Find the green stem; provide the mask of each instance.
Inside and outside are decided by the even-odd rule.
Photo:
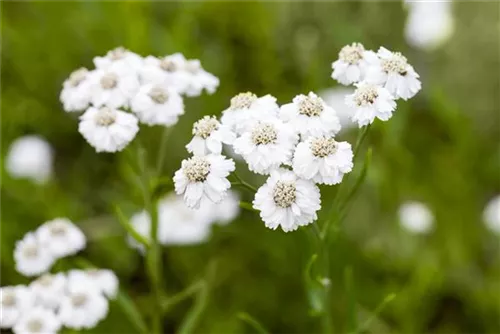
[[[132,237],[139,243],[145,247],[146,249],[150,247],[150,243],[148,239],[143,236],[142,234],[138,233],[136,229],[131,225],[129,221],[118,206],[119,205],[115,205],[114,208],[115,214],[118,220],[118,221],[130,235]]]
[[[159,147],[157,163],[156,170],[156,175],[160,175],[163,169],[165,159],[166,155],[168,138],[169,138],[171,132],[171,128],[169,127],[165,127],[163,131]]]
[[[249,190],[254,193],[258,192],[257,191],[257,189],[253,186],[247,182],[242,179],[235,171],[233,174],[237,180],[237,182],[232,182],[232,185],[236,186],[240,186],[245,188]]]
[[[255,329],[257,333],[262,334],[266,334],[271,333],[265,329],[259,322],[247,313],[245,312],[239,312],[237,315],[238,318],[251,326]]]
[[[363,143],[371,127],[371,124],[368,124],[358,135],[354,152],[353,157],[353,161],[356,158]]]
[[[203,279],[191,285],[184,290],[168,299],[162,304],[162,308],[163,312],[167,312],[171,307],[179,303],[188,298],[196,293],[201,289],[205,287],[206,283]]]

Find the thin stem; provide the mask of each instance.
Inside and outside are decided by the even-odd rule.
[[[135,229],[130,223],[121,210],[118,206],[119,205],[115,205],[114,208],[115,214],[119,222],[129,234],[132,238],[142,245],[147,248],[149,248],[150,244],[149,240],[146,238]]]
[[[264,334],[271,333],[265,329],[258,321],[247,313],[245,312],[239,312],[237,315],[238,318],[248,324],[254,329],[255,329],[257,333],[262,334]]]
[[[363,130],[363,131],[358,134],[358,138],[357,139],[353,157],[353,161],[356,158],[363,143],[371,127],[371,124],[368,124]]]
[[[168,139],[172,130],[171,129],[173,128],[169,127],[165,127],[163,131],[159,147],[157,163],[156,168],[156,175],[160,175],[163,169],[166,153],[167,149],[167,145]]]
[[[233,174],[237,180],[237,182],[233,182],[232,185],[244,187],[252,192],[256,193],[257,191],[257,189],[253,186],[247,182],[242,179],[235,171]]]
[[[191,285],[179,293],[173,296],[167,300],[163,303],[162,308],[163,312],[167,312],[171,307],[188,298],[196,293],[201,289],[205,287],[206,283],[203,279]]]

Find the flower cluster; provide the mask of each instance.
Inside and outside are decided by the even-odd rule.
[[[372,123],[376,117],[384,122],[391,118],[396,106],[396,99],[408,100],[413,97],[421,88],[419,76],[401,53],[391,51],[381,46],[378,52],[367,50],[359,43],[354,43],[343,47],[339,53],[339,59],[332,63],[333,72],[331,77],[344,85],[354,84],[356,88],[355,92],[346,97],[346,104],[355,110],[351,117],[353,121],[358,123],[359,127],[365,126]]]
[[[148,125],[172,126],[178,121],[178,117],[184,113],[183,95],[191,97],[200,95],[204,90],[212,94],[220,84],[218,78],[204,70],[198,60],[189,60],[179,53],[159,58],[152,56],[143,57],[121,47],[108,52],[104,57],[94,57],[95,70],[81,68],[73,72],[64,83],[60,96],[65,112],[85,112],[80,117],[79,131],[87,141],[98,152],[113,152],[120,151],[130,143],[139,131],[139,122]]]

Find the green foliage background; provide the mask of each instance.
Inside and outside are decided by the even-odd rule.
[[[500,240],[485,228],[480,215],[488,200],[500,192],[499,3],[455,3],[456,29],[452,39],[440,50],[429,54],[409,48],[402,35],[406,13],[400,2],[88,2],[2,2],[2,56],[1,60],[2,160],[11,142],[18,136],[35,133],[46,137],[56,149],[56,177],[49,185],[41,187],[8,177],[2,166],[1,211],[1,286],[29,282],[14,271],[12,252],[16,240],[48,219],[64,215],[79,223],[91,241],[82,255],[98,266],[116,270],[122,285],[146,314],[152,309],[142,257],[125,245],[124,232],[112,216],[111,203],[119,203],[129,214],[141,208],[140,197],[129,187],[126,154],[96,154],[78,133],[76,117],[63,112],[58,97],[62,82],[72,70],[81,66],[91,67],[93,57],[121,45],[141,54],[163,55],[181,51],[189,58],[200,58],[205,68],[219,77],[222,83],[216,94],[186,100],[186,112],[171,134],[164,173],[170,177],[187,155],[183,146],[189,141],[191,124],[204,114],[220,114],[235,93],[250,90],[260,95],[270,93],[284,104],[296,95],[335,86],[330,77],[330,66],[342,46],[357,40],[373,50],[381,45],[403,52],[421,75],[424,89],[414,100],[399,103],[398,111],[388,123],[377,122],[366,144],[373,147],[373,162],[361,192],[331,245],[332,303],[335,331],[349,331],[349,302],[354,301],[359,324],[371,317],[374,309],[390,292],[398,295],[377,316],[366,331],[375,333],[466,332],[500,333]],[[254,330],[237,318],[238,312],[248,312],[273,333],[302,333],[319,331],[319,319],[310,315],[302,273],[312,251],[304,230],[288,234],[266,229],[255,213],[244,212],[231,225],[214,228],[212,240],[200,246],[164,248],[165,287],[171,296],[204,275],[208,263],[216,262],[215,274],[206,309],[195,332],[203,333],[250,333]],[[409,198],[427,202],[437,218],[434,231],[428,236],[412,236],[399,227],[396,215],[398,205]],[[110,315],[93,333],[133,333],[133,328],[115,304]],[[174,333],[193,303],[188,299],[166,314],[165,329]],[[141,127],[140,139],[155,152],[162,129]],[[332,205],[332,190],[323,190],[323,207]],[[357,129],[343,134],[343,139],[354,142]],[[346,282],[344,273],[352,271],[352,280]],[[264,180],[247,176],[256,185]]]

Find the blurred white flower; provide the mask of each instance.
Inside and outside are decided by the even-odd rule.
[[[311,92],[307,95],[298,95],[294,98],[292,103],[282,105],[279,112],[281,118],[285,123],[289,123],[302,137],[304,139],[311,135],[315,136],[328,135],[334,135],[339,132],[341,128],[339,120],[334,109],[329,106],[319,97],[315,93]]]
[[[34,281],[29,286],[35,296],[36,296],[37,304],[47,308],[54,309],[54,310],[58,308],[61,302],[62,297],[66,290],[66,282],[67,284],[66,276],[62,273],[58,273],[56,274],[45,274],[40,277]]]
[[[17,334],[41,334],[39,333],[48,334],[54,334],[58,332],[61,326],[61,323],[58,317],[53,310],[49,309],[39,306],[30,309],[22,315],[13,328],[13,332]]]
[[[204,116],[203,118],[194,123],[192,131],[193,139],[186,145],[186,149],[191,153],[195,155],[205,155],[210,153],[217,154],[222,154],[222,144],[232,144],[235,139],[234,133],[227,127],[223,125],[213,116]]]
[[[193,60],[189,60],[185,63],[184,70],[188,75],[188,83],[184,91],[185,95],[190,97],[199,96],[204,90],[208,92],[206,93],[213,94],[219,86],[219,80],[217,77],[203,69],[199,60],[195,59]]]
[[[16,242],[14,253],[14,257],[17,271],[25,276],[36,276],[46,272],[50,269],[55,260],[54,257],[48,248],[39,242],[34,233],[29,232],[24,237],[24,238]]]
[[[94,64],[96,68],[101,69],[107,69],[113,66],[119,66],[134,70],[136,72],[140,70],[143,65],[143,60],[141,56],[122,47],[118,47],[112,50],[111,50],[103,57],[98,56],[93,59]]]
[[[240,207],[239,205],[240,201],[239,197],[237,193],[233,191],[229,191],[227,196],[219,203],[215,203],[209,202],[210,205],[205,206],[209,209],[209,214],[211,214],[211,218],[218,224],[227,224],[233,220],[239,215],[240,211]],[[204,209],[202,203],[202,207],[200,210]]]
[[[219,202],[227,195],[227,191],[231,186],[227,178],[230,173],[235,170],[235,165],[233,159],[226,159],[224,156],[211,154],[206,156],[196,156],[182,161],[182,166],[174,175],[175,190],[178,195],[183,194],[186,204],[191,208],[199,208],[202,198],[206,197],[215,203]]]
[[[86,286],[90,289],[95,289],[103,294],[107,297],[111,299],[115,298],[118,292],[119,281],[116,275],[113,271],[106,269],[88,269],[84,270],[70,270],[68,274],[68,285],[70,290],[74,287]]]
[[[410,201],[402,204],[399,209],[398,213],[401,226],[411,233],[424,234],[429,232],[433,229],[434,217],[432,213],[428,207],[424,204],[419,202],[414,201]]]
[[[138,76],[128,66],[117,64],[111,64],[110,66],[102,69],[97,69],[91,72],[89,77],[90,83],[90,100],[94,107],[106,106],[112,108],[129,107],[130,101],[136,94],[140,86]]]
[[[160,58],[149,56],[145,58],[144,65],[141,69],[140,76],[143,83],[167,86],[176,90],[179,94],[183,94],[189,83],[189,74],[184,71],[185,65],[187,60],[185,58],[181,53],[176,53],[171,55]]]
[[[128,145],[134,138],[139,130],[137,117],[130,114],[119,110],[106,107],[98,108],[90,107],[80,118],[79,131],[91,146],[95,148],[97,152],[115,152],[120,151]]]
[[[77,284],[71,286],[63,297],[59,311],[59,317],[64,326],[75,329],[87,329],[95,327],[98,323],[106,317],[108,313],[108,301],[98,289],[93,289],[86,285],[75,285]]]
[[[290,164],[295,146],[298,140],[297,132],[288,124],[283,123],[280,119],[267,119],[269,120],[259,121],[250,126],[240,137],[235,140],[233,146],[235,153],[240,154],[248,164],[249,170],[259,174],[269,174],[271,170],[278,168],[282,164]]]
[[[364,59],[364,55],[365,49],[361,43],[351,43],[353,44],[344,46],[339,53],[339,59],[332,63],[333,72],[331,77],[344,85],[350,85],[357,82],[362,81],[366,70],[366,62]]]
[[[86,238],[82,231],[67,218],[57,218],[43,224],[37,229],[36,234],[40,243],[52,253],[54,257],[59,258],[75,254],[86,247]]]
[[[350,87],[336,87],[334,88],[326,89],[320,92],[319,95],[325,102],[329,106],[335,110],[340,122],[341,128],[342,131],[351,128],[356,127],[356,123],[354,123],[351,119],[354,114],[354,109],[348,106],[345,101],[346,96],[354,93],[354,88]]]
[[[365,51],[365,58],[369,66],[366,75],[366,81],[372,84],[381,85],[387,89],[396,99],[401,98],[406,100],[414,96],[421,88],[421,83],[419,80],[419,76],[401,53],[397,52],[392,52],[381,46],[377,53],[370,51]]]
[[[483,212],[483,219],[486,225],[492,232],[500,234],[500,195],[497,196],[490,200],[486,206]]]
[[[273,170],[265,184],[258,189],[253,202],[253,207],[260,211],[260,216],[264,222],[266,227],[274,230],[280,226],[284,232],[294,231],[300,226],[308,225],[317,219],[317,212],[321,207],[320,190],[313,182],[299,178],[296,174],[291,171],[283,169]]]
[[[42,184],[48,181],[52,175],[53,171],[53,163],[54,155],[53,150],[50,144],[40,136],[32,135],[17,138],[10,146],[6,159],[6,171],[14,178],[29,178],[37,183]]]
[[[346,104],[355,110],[352,116],[353,122],[357,122],[359,127],[362,127],[372,123],[376,117],[382,121],[386,121],[392,117],[392,113],[396,107],[396,103],[393,97],[388,90],[381,86],[376,85],[364,82],[355,85],[357,88],[353,94],[346,96]]]
[[[0,328],[11,328],[16,324],[21,316],[35,305],[35,296],[28,287],[20,285],[16,286],[6,286],[0,288],[1,309],[0,312]]]
[[[71,73],[68,79],[65,80],[63,84],[63,88],[60,94],[60,100],[63,104],[64,110],[68,112],[76,112],[85,110],[88,106],[90,102],[90,88],[89,71],[85,68],[80,68]]]
[[[174,89],[156,84],[146,84],[140,88],[138,92],[131,102],[131,109],[137,116],[141,122],[150,125],[156,125],[171,126],[176,124],[180,115],[184,114],[184,105],[182,97]]]
[[[350,144],[346,142],[336,142],[333,137],[328,137],[322,136],[320,137],[310,137],[305,141],[298,144],[294,154],[293,163],[293,170],[298,176],[308,180],[312,180],[318,184],[324,184],[331,185],[341,183],[344,173],[349,173],[353,167],[353,152]]]

